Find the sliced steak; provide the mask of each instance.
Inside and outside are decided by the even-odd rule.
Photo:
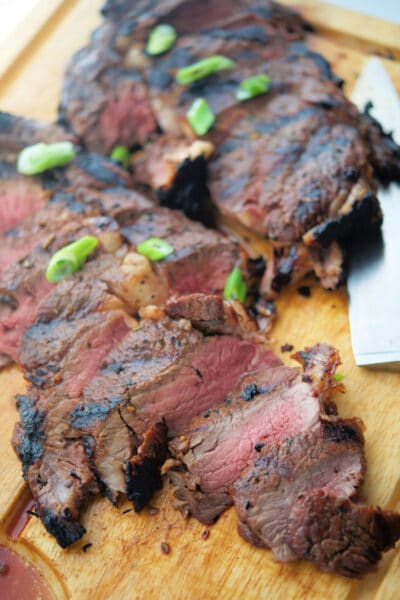
[[[325,571],[332,571],[348,577],[360,577],[375,570],[384,552],[392,548],[400,538],[400,514],[360,505],[338,496],[329,490],[316,490],[299,498],[292,508],[288,522],[288,539],[296,557],[312,561]]]
[[[260,454],[233,485],[233,498],[239,518],[239,533],[248,541],[258,546],[270,547],[273,551],[276,559],[285,562],[299,558],[291,547],[288,525],[291,512],[298,499],[314,490],[324,489],[336,494],[338,498],[349,498],[354,496],[362,483],[366,466],[364,454],[364,441],[359,422],[353,421],[334,420],[326,422],[323,421],[311,430],[287,437],[283,442],[263,449]]]
[[[24,365],[34,384],[29,394],[28,420],[21,412],[21,424],[17,426],[14,440],[23,464],[25,474],[37,504],[37,510],[47,528],[63,546],[68,545],[84,534],[79,522],[79,514],[89,495],[98,489],[115,503],[119,493],[127,493],[138,511],[160,484],[160,468],[166,456],[166,424],[173,433],[200,411],[220,402],[235,385],[244,371],[262,365],[279,362],[266,344],[244,341],[232,336],[203,337],[201,333],[191,329],[189,322],[182,319],[176,323],[168,319],[133,322],[123,311],[114,310],[87,314],[73,321],[62,319],[52,321],[53,333],[38,323],[29,330],[30,339],[25,336]],[[33,436],[30,424],[33,418],[40,421],[40,426]]]
[[[173,459],[170,464],[169,475],[176,488],[175,494],[178,500],[178,505],[183,512],[192,514],[202,522],[208,524],[213,523],[223,510],[232,504],[230,488],[250,462],[263,447],[282,441],[289,435],[318,427],[321,411],[334,409],[328,402],[329,387],[335,387],[333,378],[334,368],[334,351],[330,347],[321,345],[307,351],[308,363],[302,376],[297,369],[280,366],[259,369],[244,375],[235,391],[228,395],[223,403],[197,417],[181,431],[179,436],[170,442],[170,449]],[[312,367],[312,356],[316,359]]]

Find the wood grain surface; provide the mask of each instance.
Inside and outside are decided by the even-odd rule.
[[[378,571],[359,582],[323,573],[305,562],[286,565],[274,563],[269,551],[254,548],[238,537],[234,510],[227,511],[204,539],[204,527],[194,520],[185,520],[171,507],[171,491],[167,484],[151,504],[160,510],[155,516],[148,509],[139,515],[124,510],[132,507],[124,501],[117,510],[101,497],[90,504],[82,519],[88,534],[73,548],[63,552],[37,519],[32,518],[16,542],[11,542],[4,532],[20,509],[26,493],[21,477],[20,465],[11,448],[10,441],[16,417],[13,394],[24,391],[24,381],[17,367],[0,373],[0,446],[2,482],[0,488],[0,540],[37,566],[48,582],[56,598],[61,600],[112,599],[256,599],[395,600],[400,597],[400,549],[387,553]],[[335,398],[342,416],[360,416],[365,422],[368,471],[364,490],[369,502],[400,511],[400,374],[372,371],[356,366],[351,351],[345,288],[335,292],[322,291],[314,280],[310,279],[312,298],[300,297],[295,286],[286,290],[277,301],[279,316],[271,334],[273,348],[280,354],[280,344],[291,343],[297,349],[323,340],[338,347],[344,362],[340,370],[345,376],[346,393]],[[17,55],[0,62],[0,109],[51,121],[55,117],[63,71],[70,55],[87,41],[89,33],[101,21],[97,12],[103,0],[47,1],[46,19],[40,18],[19,42]],[[295,5],[316,27],[316,33],[309,36],[309,44],[331,61],[335,72],[346,80],[348,94],[367,55],[378,54],[400,92],[400,63],[387,57],[400,58],[400,26],[314,2],[285,0],[285,4]],[[171,552],[166,555],[161,552],[161,544],[168,541]],[[257,248],[267,252],[266,242],[253,240]],[[89,542],[93,545],[84,553],[82,547]],[[283,360],[290,363],[291,359],[284,353]]]

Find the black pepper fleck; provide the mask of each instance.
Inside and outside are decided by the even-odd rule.
[[[260,393],[260,390],[256,384],[251,384],[246,387],[242,393],[242,398],[247,402],[251,401],[254,397]]]
[[[294,346],[292,344],[284,343],[280,348],[281,352],[291,352],[293,350]]]
[[[309,286],[300,286],[298,289],[298,293],[302,296],[307,298],[311,297],[311,290]]]
[[[166,542],[162,542],[161,545],[161,552],[164,554],[169,554],[171,549],[170,550],[170,545]]]

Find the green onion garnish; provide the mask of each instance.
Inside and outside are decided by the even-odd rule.
[[[171,25],[165,24],[160,24],[153,29],[150,34],[148,40],[147,44],[146,49],[147,54],[151,56],[155,56],[163,53],[167,51],[172,47],[176,40],[177,36],[175,29]]]
[[[241,82],[238,89],[236,93],[236,98],[241,101],[244,101],[255,97],[265,93],[269,90],[270,84],[270,78],[266,75],[257,75],[246,79]]]
[[[179,69],[176,74],[176,80],[180,85],[188,84],[205,77],[215,72],[227,69],[231,69],[235,66],[235,62],[227,57],[219,55],[215,55],[201,60],[186,67]]]
[[[189,123],[196,134],[201,136],[206,134],[209,130],[215,121],[215,116],[208,104],[206,100],[202,98],[197,98],[193,103],[186,114]]]
[[[29,175],[34,175],[55,167],[63,166],[71,161],[76,155],[72,142],[67,141],[50,144],[39,143],[26,147],[19,153],[17,164],[17,171],[22,174]]]
[[[334,378],[338,383],[342,382],[344,378],[344,375],[338,372],[336,374],[335,372]]]
[[[46,273],[46,278],[49,282],[54,283],[58,282],[71,275],[80,269],[89,255],[91,254],[98,244],[97,238],[92,236],[85,236],[80,239],[58,250],[51,258],[48,265]]]
[[[170,243],[160,238],[150,238],[137,245],[136,249],[138,253],[148,258],[152,261],[158,261],[163,259],[173,253],[174,249]]]
[[[118,146],[114,147],[111,153],[110,158],[116,162],[121,164],[125,169],[127,169],[129,165],[130,156],[129,149],[124,146]]]
[[[243,278],[241,270],[236,266],[227,277],[223,293],[224,300],[228,300],[232,299],[239,300],[242,304],[245,301],[247,292],[247,286]]]

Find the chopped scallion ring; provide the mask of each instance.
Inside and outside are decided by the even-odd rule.
[[[80,239],[58,250],[50,259],[46,272],[46,278],[49,282],[54,283],[59,282],[82,268],[85,261],[97,246],[98,242],[97,238],[93,236],[85,236]]]
[[[148,40],[147,44],[146,49],[147,54],[151,56],[155,56],[163,53],[167,51],[172,47],[176,40],[177,36],[175,29],[171,25],[165,24],[160,24],[153,29],[150,34]]]
[[[227,69],[231,69],[235,66],[235,62],[227,57],[219,55],[215,55],[201,60],[186,67],[179,69],[176,74],[176,80],[180,85],[188,84],[205,77],[215,72]]]
[[[335,372],[334,378],[338,383],[342,382],[344,378],[344,375],[338,372],[336,374]]]
[[[247,78],[240,83],[239,87],[236,92],[236,98],[240,101],[244,101],[255,97],[265,93],[269,90],[270,86],[270,78],[266,75],[262,74]]]
[[[73,144],[68,141],[50,144],[38,143],[24,148],[19,154],[17,162],[17,171],[22,174],[27,175],[34,175],[55,167],[63,166],[71,161],[76,155]]]
[[[138,253],[148,258],[152,261],[157,261],[161,260],[165,258],[174,252],[174,249],[170,243],[160,238],[150,238],[137,245],[136,249]]]
[[[236,266],[227,277],[223,293],[224,300],[229,300],[233,299],[238,300],[242,303],[244,303],[246,298],[247,292],[247,286],[243,278],[241,270]]]
[[[124,146],[118,146],[114,147],[111,153],[110,158],[116,162],[119,163],[126,169],[129,167],[129,162],[130,156],[129,149]]]
[[[208,104],[206,100],[202,98],[197,98],[193,103],[189,109],[186,114],[187,119],[193,130],[196,134],[201,136],[206,134],[214,123],[215,121],[215,116]]]

